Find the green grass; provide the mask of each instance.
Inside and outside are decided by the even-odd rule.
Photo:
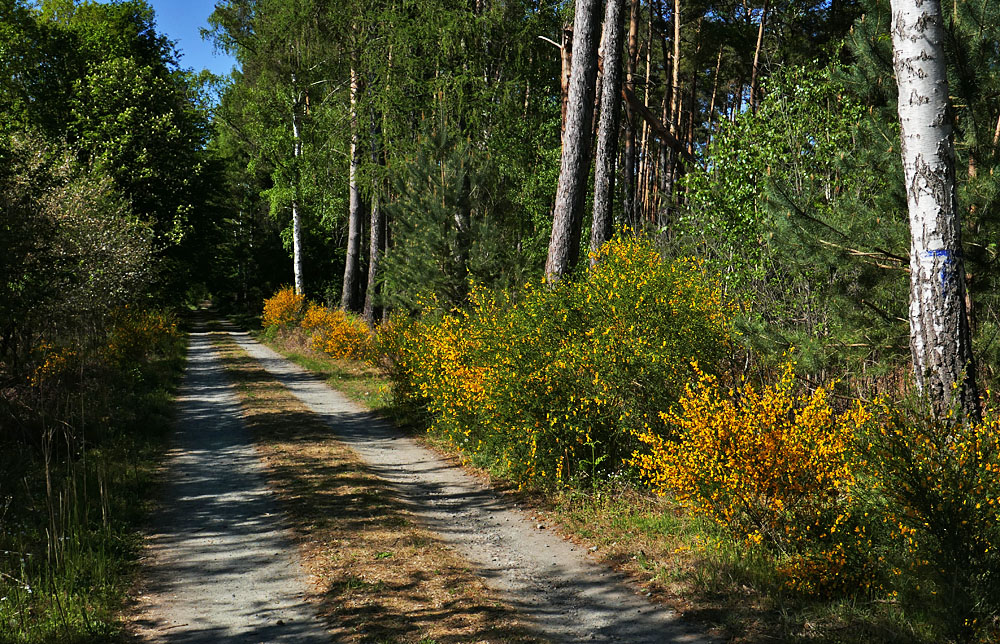
[[[178,340],[167,355],[141,369],[117,374],[106,374],[82,393],[67,393],[59,400],[63,408],[50,410],[51,414],[74,419],[68,425],[42,416],[34,419],[31,443],[9,441],[0,446],[0,643],[28,643],[55,642],[75,644],[124,641],[121,615],[136,572],[142,543],[139,529],[148,511],[155,488],[155,474],[165,447],[172,412],[173,392],[184,364],[184,341]]]

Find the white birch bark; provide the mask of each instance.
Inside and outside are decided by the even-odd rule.
[[[953,408],[967,419],[978,420],[980,416],[975,380],[970,331],[965,311],[965,273],[962,252],[960,216],[955,187],[955,164],[946,61],[943,46],[945,36],[939,0],[892,0],[892,33],[895,69],[899,94],[898,110],[901,124],[901,144],[911,234],[910,277],[910,338],[914,372],[918,388],[932,401],[939,416],[945,417]]]
[[[302,154],[302,129],[299,100],[295,73],[292,74],[293,96],[292,125],[293,131],[293,156],[295,164],[293,194],[291,203],[292,215],[293,266],[294,286],[295,293],[300,295],[304,293],[302,234],[300,204],[300,170],[299,165]]]

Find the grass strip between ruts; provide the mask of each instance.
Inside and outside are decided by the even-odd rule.
[[[395,490],[368,470],[357,454],[334,437],[329,427],[224,333],[213,334],[217,351],[240,396],[245,424],[250,430],[300,546],[321,615],[339,640],[351,642],[536,642],[513,614],[455,552],[404,510]]]

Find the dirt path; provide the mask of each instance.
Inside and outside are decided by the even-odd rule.
[[[635,644],[714,641],[680,619],[668,609],[649,602],[626,584],[621,576],[589,559],[583,549],[559,538],[504,502],[496,494],[459,469],[447,463],[300,368],[250,338],[245,332],[229,331],[237,343],[329,425],[336,435],[360,454],[377,474],[394,484],[407,502],[410,510],[451,544],[494,586],[534,629],[556,642],[605,641]]]
[[[240,644],[277,643],[316,644],[330,642],[325,630],[302,599],[307,589],[296,551],[283,526],[248,434],[240,421],[240,405],[205,333],[190,335],[187,370],[179,397],[177,428],[169,458],[169,481],[162,500],[164,510],[156,519],[149,540],[146,587],[136,609],[135,629],[143,641],[194,644],[222,642]]]

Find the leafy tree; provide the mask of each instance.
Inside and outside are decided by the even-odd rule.
[[[800,362],[817,372],[839,360],[879,363],[903,353],[899,340],[905,313],[905,223],[887,213],[875,226],[857,212],[874,213],[886,205],[891,176],[877,175],[863,165],[863,153],[870,140],[856,125],[864,120],[861,104],[850,98],[828,69],[818,73],[795,67],[769,81],[757,113],[745,112],[734,123],[722,127],[708,150],[709,168],[686,177],[689,205],[677,226],[679,253],[695,250],[720,267],[729,291],[745,302],[748,339],[765,354],[791,346],[800,348]]]

